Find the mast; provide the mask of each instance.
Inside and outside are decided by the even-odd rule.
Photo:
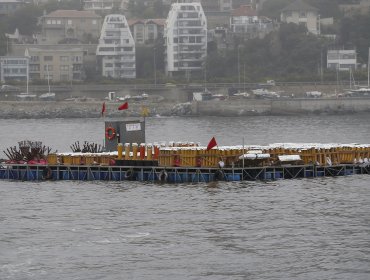
[[[49,76],[49,65],[47,65],[47,70],[48,80],[47,78],[48,82],[48,93],[50,93],[50,84],[49,79],[50,81]]]
[[[27,71],[26,76],[27,74],[26,81],[26,92],[28,95],[29,91],[29,61],[27,61]]]
[[[207,84],[207,61],[205,60],[204,75],[204,92],[208,91],[207,90],[207,86],[206,88]]]
[[[369,56],[367,58],[367,86],[369,89],[370,85],[370,47],[369,50]]]

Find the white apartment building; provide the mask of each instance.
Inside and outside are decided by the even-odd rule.
[[[110,14],[105,17],[103,24],[100,38],[96,53],[101,70],[102,75],[106,77],[119,78],[136,78],[135,43],[125,16],[118,14]]]
[[[166,73],[171,76],[175,72],[182,72],[189,73],[189,72],[202,70],[206,58],[207,50],[207,21],[204,12],[200,3],[173,3],[172,5],[166,21],[164,33],[166,48]]]
[[[330,69],[336,70],[337,69],[341,71],[349,71],[350,67],[352,69],[357,69],[357,57],[356,50],[328,50],[327,55],[327,68]]]
[[[26,81],[29,74],[29,59],[28,57],[16,56],[4,56],[0,57],[0,81],[3,83],[10,81]]]

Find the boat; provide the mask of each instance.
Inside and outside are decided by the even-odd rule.
[[[37,96],[37,95],[29,93],[29,76],[27,73],[26,88],[26,92],[22,92],[16,95],[17,100],[26,101],[34,100]],[[25,54],[26,57],[30,57],[28,51],[28,49],[26,49]],[[27,70],[28,72],[28,69]]]
[[[316,91],[309,91],[305,93],[306,95],[306,97],[314,98],[318,98],[322,97],[322,92]]]
[[[352,96],[359,97],[370,97],[370,49],[369,47],[368,64],[367,66],[368,70],[368,80],[367,87],[360,87],[355,89],[351,89],[348,91]]]
[[[275,99],[280,98],[280,94],[276,92],[267,90],[268,89],[260,89],[262,88],[253,90],[252,91],[256,98],[271,99]]]
[[[56,94],[51,92],[50,89],[50,81],[48,67],[47,68],[47,73],[48,77],[47,82],[48,80],[48,92],[40,95],[38,98],[41,100],[46,101],[51,101],[55,100],[55,98]]]
[[[55,99],[56,94],[55,93],[47,92],[49,93],[45,93],[38,96],[40,97],[37,97],[41,100],[48,101],[56,100]]]
[[[23,101],[28,101],[36,99],[37,95],[35,94],[31,94],[27,92],[23,93],[21,93],[17,95],[16,96],[17,99]]]
[[[226,96],[222,94],[214,94],[206,89],[205,91],[201,92],[193,92],[193,101],[205,101],[216,100],[220,101],[221,100],[225,100],[226,98]]]

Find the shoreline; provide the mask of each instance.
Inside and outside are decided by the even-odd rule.
[[[370,113],[370,98],[345,98],[341,99],[288,99],[284,100],[260,99],[248,99],[215,101],[197,102],[177,103],[173,101],[156,101],[148,100],[137,102],[129,102],[129,110],[118,111],[119,102],[111,102],[105,101],[106,107],[105,117],[111,118],[120,117],[141,117],[143,109],[148,108],[149,112],[148,117],[163,116],[219,116],[230,117],[253,116],[278,116],[325,115],[334,115],[343,114],[350,115],[355,114]],[[0,119],[25,119],[30,118],[34,119],[57,118],[101,118],[101,112],[103,101],[91,100],[85,101],[0,101]]]

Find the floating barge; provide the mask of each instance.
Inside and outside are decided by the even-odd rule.
[[[82,150],[79,145],[71,145],[72,152],[62,153],[53,152],[38,142],[23,141],[19,143],[19,149],[13,147],[4,152],[10,159],[0,164],[0,179],[28,181],[49,180],[102,181],[136,181],[182,183],[192,183],[218,181],[243,181],[309,178],[332,176],[343,176],[359,174],[370,174],[370,144],[314,144],[281,143],[262,146],[249,145],[237,146],[218,146],[206,147],[191,142],[145,143],[145,122],[134,120],[122,122],[106,122],[105,129],[105,145],[104,152],[94,144],[85,143]]]
[[[267,146],[237,146],[219,147],[208,150],[193,143],[147,144],[133,144],[118,145],[118,151],[101,153],[52,153],[47,156],[47,164],[10,163],[0,166],[0,179],[29,181],[46,180],[108,181],[136,181],[182,183],[190,183],[220,181],[242,181],[311,178],[331,176],[343,176],[359,174],[370,174],[370,145],[349,144],[345,145],[333,144],[274,144]]]

